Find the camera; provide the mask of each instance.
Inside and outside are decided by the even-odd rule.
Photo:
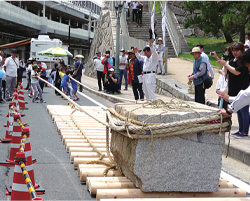
[[[222,54],[223,60],[228,60],[229,58],[229,54]]]
[[[212,52],[209,53],[211,54],[209,55],[214,56],[214,53]]]

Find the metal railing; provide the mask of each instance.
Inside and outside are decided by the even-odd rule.
[[[166,6],[166,28],[168,32],[169,36],[174,48],[176,55],[179,55],[181,52],[181,38],[179,34],[175,24],[173,20],[172,19],[171,14],[172,16],[172,11],[169,9],[168,4],[169,3],[165,2]]]

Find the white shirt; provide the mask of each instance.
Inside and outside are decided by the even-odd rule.
[[[235,113],[244,107],[248,105],[250,105],[250,85],[247,89],[243,90],[240,91],[236,97],[229,97],[229,102],[232,104],[228,106],[230,107],[229,108]]]
[[[139,9],[137,7],[138,3],[139,2],[133,2],[132,7],[132,9]]]
[[[155,49],[153,48],[151,48],[152,55],[149,58],[145,56],[141,56],[139,52],[135,53],[136,56],[138,60],[143,61],[144,61],[143,68],[143,72],[154,71],[156,70],[156,68],[158,61],[158,55]]]
[[[17,77],[17,70],[19,63],[19,62],[17,58],[13,59],[11,55],[10,57],[6,58],[4,66],[6,66],[6,76],[15,77]],[[15,59],[15,63],[14,61]]]
[[[127,1],[123,3],[125,4],[123,5],[124,9],[129,9],[128,2]]]
[[[247,45],[249,47],[250,47],[250,40],[247,40],[244,45],[246,46]],[[246,52],[249,48],[245,48],[245,50]]]
[[[119,62],[123,62],[126,63],[127,61],[127,56],[122,57],[124,56],[120,56],[119,58]],[[126,66],[127,65],[119,65],[119,69],[121,70],[125,70]]]
[[[104,71],[104,66],[101,62],[104,57],[99,58],[101,59],[94,59],[93,61],[96,66],[96,70],[102,72]]]
[[[209,57],[206,55],[204,51],[202,51],[201,56],[206,62],[207,64],[207,70],[210,72],[211,78],[214,78],[214,74],[210,63],[209,61]]]

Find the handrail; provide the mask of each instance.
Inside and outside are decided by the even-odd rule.
[[[166,24],[165,22],[167,30],[170,37],[170,39],[173,45],[176,55],[179,55],[181,52],[181,38],[175,25],[172,19],[171,15],[172,11],[169,8],[167,3],[165,1],[166,5]]]

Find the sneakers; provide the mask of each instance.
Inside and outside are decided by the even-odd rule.
[[[0,99],[0,104],[4,104],[6,102],[2,99]]]
[[[241,133],[235,136],[234,137],[238,139],[240,139],[244,137],[248,137],[248,134]]]
[[[36,99],[33,99],[32,102],[34,103],[38,103]]]
[[[117,95],[119,93],[115,92],[114,91],[114,95]]]
[[[40,103],[46,103],[46,100],[45,102],[42,98],[40,101]]]
[[[238,132],[240,131],[237,132],[230,135],[232,136],[236,136],[242,133]]]
[[[27,95],[31,98],[33,97],[31,94]]]

